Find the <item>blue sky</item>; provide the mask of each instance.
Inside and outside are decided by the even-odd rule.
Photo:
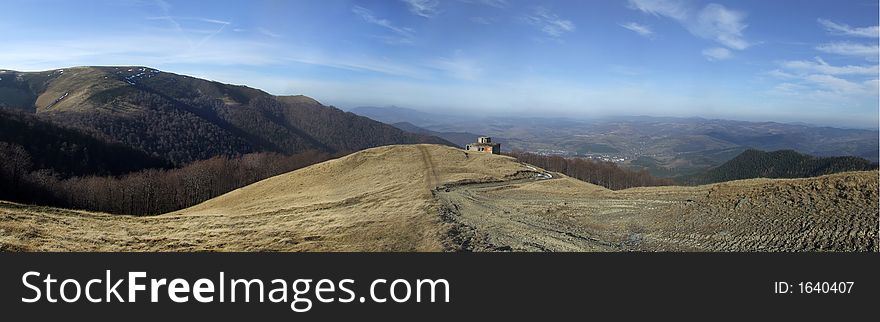
[[[565,1],[470,0],[304,1],[12,1],[1,2],[0,68],[29,71],[84,65],[145,65],[167,71],[260,88],[274,94],[304,94],[338,107],[397,105],[441,113],[471,113],[488,115],[590,117],[613,115],[694,116],[749,120],[799,122],[852,127],[878,128],[878,54],[878,5],[876,0],[826,1],[721,1],[675,0]]]

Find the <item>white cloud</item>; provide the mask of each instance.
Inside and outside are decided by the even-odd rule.
[[[147,35],[133,34],[115,37],[79,38],[74,40],[58,39],[41,39],[40,41],[16,43],[17,51],[0,51],[0,61],[10,68],[30,71],[54,69],[66,66],[119,65],[143,65],[161,69],[168,66],[178,66],[184,64],[192,64],[210,69],[220,66],[282,66],[298,63],[360,72],[382,74],[417,79],[427,79],[432,76],[432,72],[423,67],[416,67],[383,59],[377,59],[353,54],[331,53],[318,49],[304,47],[288,48],[277,43],[260,41],[220,37],[206,43],[197,50],[190,50],[184,38],[151,33]]]
[[[814,60],[799,60],[783,61],[778,63],[780,68],[766,73],[769,75],[784,80],[769,91],[774,95],[780,95],[794,100],[829,106],[858,106],[862,108],[868,108],[872,104],[876,104],[878,95],[878,81],[877,77],[880,72],[880,65],[844,65],[840,66],[832,65],[817,56]]]
[[[682,21],[686,20],[689,14],[689,10],[683,1],[675,0],[629,0],[629,8],[637,10],[657,16],[663,16]]]
[[[555,38],[561,37],[565,33],[574,31],[576,27],[572,21],[560,18],[559,16],[544,7],[535,7],[532,11],[532,13],[524,17],[526,22],[539,28],[543,32],[548,35]]]
[[[780,62],[780,67],[800,73],[818,73],[832,75],[866,75],[868,76],[880,74],[880,66],[876,65],[854,65],[838,66],[830,65],[819,57],[816,57],[814,61],[798,60]]]
[[[166,15],[146,18],[148,20],[156,20],[167,21],[179,35],[185,38],[188,44],[188,47],[192,50],[198,49],[216,35],[222,32],[231,22],[200,17],[178,17],[167,15],[167,9],[162,9],[166,11]],[[208,30],[198,30],[195,25],[200,25],[201,28],[207,25]],[[197,39],[193,39],[193,34],[201,34]]]
[[[628,22],[630,23],[620,24],[621,28],[622,27],[637,33],[638,34],[645,37],[649,37],[649,38],[653,36],[653,32],[649,26],[639,24],[635,22]]]
[[[688,2],[673,0],[629,0],[629,8],[653,15],[670,18],[677,21],[692,34],[701,38],[711,40],[731,49],[744,50],[752,45],[744,37],[743,32],[748,26],[745,22],[746,14],[741,11],[726,8],[722,5],[713,3],[708,4],[699,10],[690,6]]]
[[[257,28],[257,32],[259,32],[259,33],[269,37],[278,39],[283,37],[281,34],[273,32],[267,29],[263,28]]]
[[[856,27],[851,27],[846,24],[836,23],[827,19],[819,18],[818,22],[825,27],[828,32],[836,35],[856,37],[876,38],[880,36],[880,26]]]
[[[828,53],[849,56],[863,57],[869,60],[876,61],[880,55],[880,48],[876,45],[870,45],[848,42],[835,42],[831,43],[822,44],[816,47],[817,50]]]
[[[703,50],[702,53],[706,58],[707,60],[712,61],[717,61],[729,59],[733,57],[731,51],[726,48],[720,47],[715,47],[713,48],[708,48]]]
[[[778,84],[774,87],[772,91],[782,94],[787,94],[796,95],[801,92],[808,89],[807,87],[799,84],[786,82]]]
[[[414,30],[410,28],[396,26],[390,21],[376,16],[368,9],[358,6],[353,6],[352,12],[362,18],[365,22],[383,27],[398,35],[394,37],[384,36],[377,37],[390,44],[410,44],[414,35]]]
[[[858,83],[830,75],[816,74],[814,75],[809,75],[804,78],[807,81],[827,90],[838,93],[863,93],[869,90],[865,85],[870,85],[870,83]]]
[[[778,78],[783,79],[788,79],[797,78],[798,76],[788,72],[779,69],[775,69],[766,73],[767,75]]]
[[[508,0],[459,0],[460,2],[469,3],[473,3],[486,5],[498,8],[506,8],[509,4]]]
[[[439,3],[437,0],[400,0],[406,3],[411,13],[427,18],[430,18],[434,16],[438,13],[438,9]]]
[[[742,32],[747,26],[744,22],[746,16],[744,12],[728,9],[721,5],[712,3],[705,6],[699,13],[697,17],[697,23],[690,26],[691,32],[697,35],[708,39],[712,39],[723,45],[732,49],[743,50],[751,45],[744,38]]]
[[[479,63],[471,59],[467,58],[462,50],[456,50],[452,58],[441,58],[429,63],[428,67],[442,71],[454,78],[466,80],[475,80],[479,78],[483,71]]]
[[[489,25],[493,23],[493,20],[489,18],[481,17],[471,17],[470,19],[472,22],[484,25]]]

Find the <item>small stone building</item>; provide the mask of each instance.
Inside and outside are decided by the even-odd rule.
[[[501,149],[499,143],[492,143],[491,138],[489,137],[479,137],[477,143],[473,143],[466,145],[466,150],[470,151],[474,151],[485,152],[495,154],[500,154]]]

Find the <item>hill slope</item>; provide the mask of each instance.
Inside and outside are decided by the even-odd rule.
[[[754,178],[798,178],[811,177],[847,171],[862,171],[876,169],[876,165],[865,159],[857,157],[815,157],[799,153],[792,150],[784,150],[768,152],[753,149],[749,149],[731,160],[692,179],[699,183],[709,183]]]
[[[430,190],[439,183],[466,180],[502,180],[532,170],[510,158],[480,153],[468,153],[458,149],[434,145],[406,145],[374,148],[267,179],[226,194],[185,210],[159,216],[140,218],[59,210],[10,204],[0,205],[0,249],[83,250],[310,250],[329,251],[351,250],[373,251],[436,251],[444,249],[445,225],[440,219]],[[35,222],[44,220],[47,216],[55,218],[55,223],[43,225]]]
[[[439,138],[408,133],[388,125],[323,105],[312,99],[303,96],[277,97],[253,88],[225,84],[169,73],[146,67],[76,67],[42,72],[22,72],[6,71],[0,77],[0,108],[26,110],[58,123],[85,129],[97,137],[127,145],[179,165],[219,155],[233,155],[264,151],[291,154],[311,149],[331,153],[350,152],[381,145],[410,143],[429,143],[452,144]]]
[[[878,251],[878,177],[876,171],[843,173],[807,179],[754,179],[694,187],[653,187],[613,191],[520,163],[509,157],[464,151],[437,145],[401,145],[375,148],[273,177],[178,212],[148,218],[108,215],[5,203],[0,203],[0,250],[44,250],[163,251],[202,250],[243,251],[271,250],[284,251],[427,251],[454,250],[576,251],[665,250],[737,251],[802,251],[807,250]]]
[[[95,138],[77,129],[62,126],[23,112],[0,110],[0,142],[21,147],[28,154],[27,158],[31,164],[27,169],[51,169],[61,176],[84,175],[117,175],[145,168],[161,168],[170,166],[164,160],[146,154],[141,151],[118,144],[110,144]]]

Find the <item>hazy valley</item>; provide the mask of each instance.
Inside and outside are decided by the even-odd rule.
[[[478,117],[454,116],[428,113],[399,107],[364,107],[351,109],[354,113],[387,123],[415,133],[428,133],[455,142],[465,133],[475,133],[496,137],[506,151],[519,150],[547,155],[576,156],[614,162],[635,169],[646,169],[656,176],[675,177],[692,175],[723,164],[748,149],[768,151],[791,150],[814,156],[851,156],[860,157],[876,163],[880,154],[880,132],[873,130],[860,130],[766,122],[750,122],[695,118],[649,117],[610,117],[591,120],[540,118]]]

